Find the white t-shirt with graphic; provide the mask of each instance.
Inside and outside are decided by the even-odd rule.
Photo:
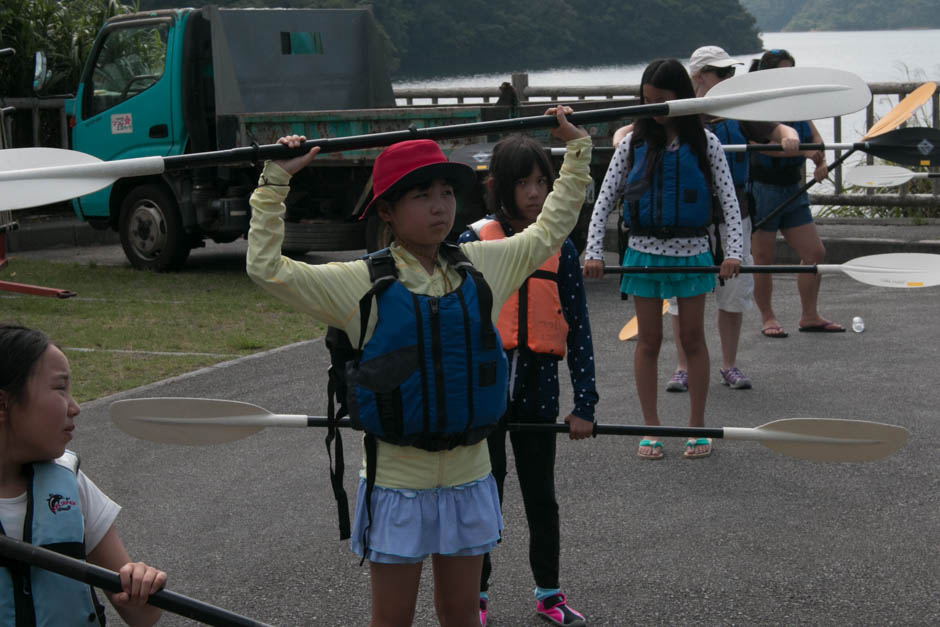
[[[84,520],[85,540],[85,549],[86,555],[92,552],[113,524],[121,508],[98,488],[80,469],[77,476],[79,499]],[[0,498],[0,521],[7,536],[22,541],[27,505],[27,492],[20,495],[12,498]]]

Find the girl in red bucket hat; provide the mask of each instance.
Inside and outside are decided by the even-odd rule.
[[[318,149],[294,159],[267,163],[251,200],[252,214],[247,261],[248,275],[263,288],[328,325],[344,330],[358,353],[346,368],[350,417],[365,429],[363,461],[350,549],[370,562],[372,590],[371,624],[410,625],[413,621],[422,564],[430,556],[433,569],[436,611],[441,624],[472,625],[479,622],[479,586],[483,556],[496,546],[503,523],[485,439],[505,410],[507,366],[494,324],[504,301],[560,246],[576,223],[589,177],[591,142],[586,132],[566,121],[567,106],[547,110],[559,120],[553,134],[567,143],[564,164],[536,222],[512,238],[455,245],[444,242],[456,218],[456,192],[474,182],[472,169],[448,161],[434,142],[421,140],[398,143],[381,152],[373,168],[374,197],[368,208],[388,224],[395,240],[388,249],[363,260],[314,266],[282,256],[284,202],[292,175],[310,163]],[[291,135],[278,141],[297,148],[305,138]]]

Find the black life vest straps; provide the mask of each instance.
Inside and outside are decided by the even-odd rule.
[[[327,389],[328,395],[326,447],[330,465],[330,480],[337,508],[341,541],[351,537],[351,527],[348,500],[343,483],[345,465],[342,441],[341,430],[338,426],[339,419],[349,415],[346,404],[345,363],[333,363],[329,367]],[[360,300],[361,323],[360,338],[358,350],[354,353],[357,360],[361,354],[362,341],[367,325],[373,297],[376,293],[390,284],[389,280],[396,277],[394,263],[387,249],[374,254],[366,258],[373,287]],[[335,352],[346,355],[350,354],[353,350],[347,335],[340,330],[332,327],[327,331],[326,344],[332,356]],[[339,410],[336,409],[335,403],[339,404]]]

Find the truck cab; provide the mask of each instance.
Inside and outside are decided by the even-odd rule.
[[[392,91],[374,21],[369,10],[262,10],[208,8],[180,9],[123,15],[109,20],[97,36],[73,101],[68,104],[72,119],[72,148],[106,160],[203,152],[274,141],[255,133],[260,119],[269,134],[305,133],[321,112],[394,108]],[[118,230],[125,253],[134,267],[158,270],[176,270],[184,264],[191,248],[208,239],[223,243],[246,235],[250,216],[248,198],[257,180],[258,164],[248,163],[120,180],[113,185],[73,201],[75,214],[97,227]],[[318,221],[322,249],[364,248],[365,224],[359,224],[352,210],[370,179],[365,157],[341,154],[332,159],[340,164],[328,176],[303,173],[308,186],[300,186],[289,200],[288,222],[303,231]],[[343,134],[343,129],[328,127],[306,133],[310,137]],[[288,246],[293,235],[288,227]]]

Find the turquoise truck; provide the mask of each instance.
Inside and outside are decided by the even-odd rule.
[[[313,138],[334,137],[498,119],[543,108],[545,104],[518,109],[500,105],[396,106],[381,41],[371,12],[366,9],[223,9],[209,5],[200,9],[174,9],[118,16],[107,21],[95,40],[74,99],[67,101],[72,148],[106,160],[151,156],[167,156],[273,143],[281,136],[294,133]],[[127,259],[137,268],[164,271],[180,269],[193,249],[208,240],[230,242],[247,235],[250,213],[248,200],[257,180],[260,164],[244,163],[120,180],[105,189],[72,201],[76,215],[97,228],[118,230]],[[379,149],[326,154],[296,176],[287,200],[285,251],[297,253],[318,250],[378,249],[388,239],[378,219],[357,219],[371,194],[370,168]],[[483,214],[482,198],[479,193],[461,202],[456,230]],[[441,142],[445,153],[499,137],[476,137]]]

